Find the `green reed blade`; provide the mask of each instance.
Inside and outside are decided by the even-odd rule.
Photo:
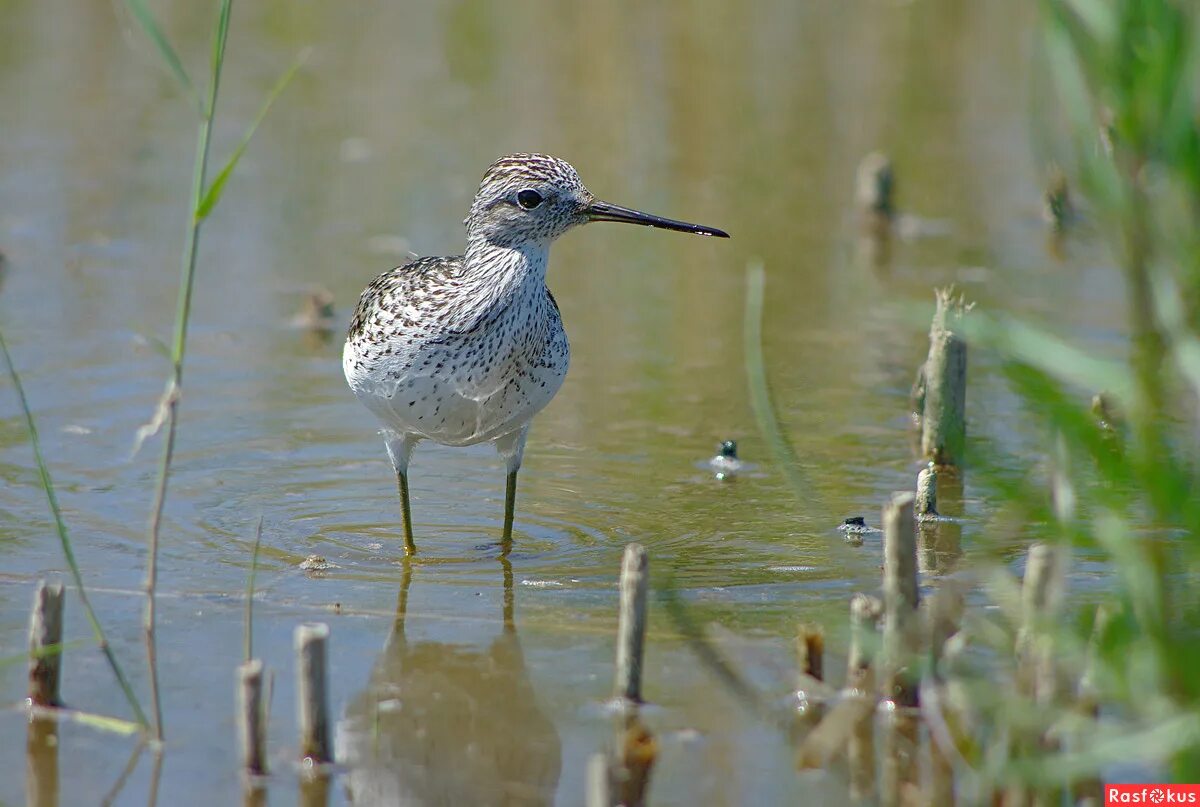
[[[759,429],[766,440],[776,461],[796,495],[801,501],[810,502],[816,493],[806,478],[796,454],[780,424],[771,398],[762,347],[762,325],[765,283],[765,274],[762,264],[753,264],[747,268],[747,285],[744,327],[744,354],[752,406]]]
[[[180,58],[156,20],[145,4],[145,0],[127,0],[127,4],[138,23],[157,48],[160,55],[169,68],[180,85],[188,95],[199,111],[203,111],[199,94],[192,83]]]
[[[198,219],[206,218],[219,200],[225,185],[249,144],[259,126],[267,115],[275,101],[288,85],[307,58],[309,51],[301,52],[291,66],[280,78],[270,92],[255,118],[243,135],[241,140],[209,186],[198,206],[195,214]]]

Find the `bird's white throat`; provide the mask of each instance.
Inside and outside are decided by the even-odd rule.
[[[478,315],[485,311],[507,306],[529,295],[540,295],[545,283],[550,242],[528,242],[514,247],[500,246],[484,241],[470,241],[463,258],[463,291],[471,290],[466,298],[472,300],[473,314]]]

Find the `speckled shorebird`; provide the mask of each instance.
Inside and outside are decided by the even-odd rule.
[[[408,485],[408,466],[413,448],[422,438],[453,447],[491,441],[508,468],[502,545],[511,543],[517,477],[531,420],[558,392],[569,366],[569,346],[556,303],[545,282],[549,246],[573,226],[595,221],[623,222],[711,236],[728,237],[722,230],[650,215],[594,199],[569,163],[547,155],[522,153],[502,157],[487,168],[466,220],[467,246],[463,256],[421,258],[380,275],[363,291],[351,323],[343,354],[344,375],[355,394],[382,422],[386,448],[397,475],[407,552],[414,552]]]

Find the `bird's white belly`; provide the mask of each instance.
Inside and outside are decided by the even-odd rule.
[[[386,366],[377,365],[356,372],[351,362],[344,360],[347,380],[358,398],[376,415],[387,429],[402,434],[411,434],[449,446],[465,446],[496,439],[525,426],[533,416],[547,405],[561,386],[567,369],[565,364],[513,366],[506,372],[490,377],[468,379],[460,373],[423,372],[415,366],[405,372],[389,372]]]

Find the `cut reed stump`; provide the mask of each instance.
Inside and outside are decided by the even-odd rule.
[[[823,660],[825,639],[824,630],[820,625],[812,624],[805,624],[800,626],[796,642],[797,654],[800,670],[802,676],[820,681],[824,680]]]
[[[884,529],[884,615],[881,690],[885,702],[880,727],[883,733],[880,747],[882,758],[879,786],[879,804],[886,805],[907,803],[917,786],[916,757],[918,734],[914,707],[918,706],[918,688],[913,666],[919,652],[919,599],[914,495],[910,492],[897,492],[883,508],[882,520]]]
[[[1035,702],[1042,715],[1052,715],[1062,699],[1055,649],[1055,624],[1065,592],[1066,553],[1062,547],[1037,542],[1029,548],[1021,594],[1021,624],[1015,644],[1017,693]],[[1013,733],[1014,755],[1030,757],[1057,750],[1060,746],[1059,739],[1048,732],[1021,730]],[[1043,786],[1035,791],[1024,785],[1013,784],[1005,792],[1006,803],[1029,803],[1035,806],[1061,802],[1062,793],[1059,787]]]
[[[647,619],[648,561],[646,550],[640,544],[632,543],[625,547],[619,583],[619,614],[614,691],[615,696],[629,703],[636,704],[641,702],[641,679],[643,667],[645,634]]]
[[[305,762],[313,764],[332,762],[329,729],[326,664],[329,627],[322,623],[300,624],[295,630],[294,641],[297,658],[298,721],[300,733],[300,756]]]
[[[895,493],[883,510],[884,542],[884,611],[882,696],[903,707],[916,706],[918,701],[916,681],[911,671],[911,665],[918,652],[917,613],[919,603],[916,539],[912,492]]]
[[[29,630],[29,702],[36,706],[56,707],[61,705],[60,688],[62,657],[61,653],[64,597],[64,586],[60,583],[50,583],[40,580],[36,589]]]
[[[1067,557],[1064,548],[1036,542],[1028,551],[1025,574],[1022,586],[1022,625],[1017,637],[1018,685],[1023,694],[1029,695],[1040,705],[1050,705],[1059,699],[1060,684],[1055,658],[1053,626],[1065,594]]]
[[[1112,614],[1107,606],[1101,605],[1096,608],[1084,671],[1077,686],[1075,707],[1079,714],[1089,721],[1097,721],[1100,715],[1100,703],[1095,678],[1101,662],[1099,658],[1101,642],[1111,622]],[[1089,777],[1076,783],[1072,795],[1076,804],[1086,807],[1098,807],[1104,803],[1102,779],[1096,777]],[[1075,750],[1086,748],[1088,741],[1088,728],[1082,728],[1071,739]]]
[[[953,804],[955,798],[953,760],[958,754],[957,748],[959,731],[963,722],[958,714],[945,712],[948,705],[954,699],[948,696],[949,688],[948,680],[952,673],[957,649],[950,646],[954,637],[959,636],[961,620],[965,607],[965,598],[961,587],[951,580],[946,580],[925,603],[926,643],[931,672],[929,686],[922,689],[923,704],[922,713],[928,715],[930,762],[925,804]]]
[[[919,746],[920,728],[916,710],[900,708],[893,710],[882,710],[879,721],[881,762],[879,778],[878,803],[881,807],[902,807],[921,803]]]
[[[939,547],[941,530],[944,525],[937,511],[937,490],[938,474],[934,465],[930,463],[918,473],[916,498],[914,508],[918,531],[918,549],[919,557],[918,572],[923,573],[938,573],[943,563],[943,557]]]
[[[793,726],[793,740],[797,747],[796,763],[798,769],[825,769],[834,757],[845,749],[862,724],[866,723],[869,737],[870,717],[874,710],[875,698],[852,687],[844,691],[840,698],[824,681],[824,630],[816,625],[802,625],[797,640],[797,650],[800,666],[798,677],[797,698],[798,711]]]
[[[875,690],[874,671],[874,660],[878,643],[878,628],[883,612],[883,603],[877,598],[863,594],[855,594],[850,603],[851,623],[851,634],[847,665],[846,688],[861,693],[871,693]]]
[[[821,626],[814,624],[801,624],[796,639],[796,651],[798,666],[795,696],[796,709],[791,727],[793,739],[800,742],[821,721],[833,693],[832,689],[824,684],[824,651],[825,635]]]
[[[857,803],[874,798],[876,782],[875,747],[873,725],[875,681],[874,663],[879,642],[879,625],[883,612],[883,603],[877,598],[863,594],[855,594],[850,604],[851,630],[846,679],[846,700],[857,699],[864,707],[854,726],[846,745],[846,754],[851,799]]]
[[[915,514],[918,520],[930,520],[938,518],[937,503],[937,467],[931,464],[919,471],[917,482],[917,489],[915,503]]]
[[[951,288],[936,290],[936,308],[930,331],[930,346],[923,373],[924,381],[921,452],[924,457],[939,466],[958,468],[962,466],[965,443],[965,408],[967,365],[967,344],[955,330],[969,308],[961,297],[955,298]]]
[[[267,773],[266,737],[265,714],[263,694],[263,662],[258,659],[251,659],[237,668],[237,728],[242,768],[248,774],[258,777]]]

